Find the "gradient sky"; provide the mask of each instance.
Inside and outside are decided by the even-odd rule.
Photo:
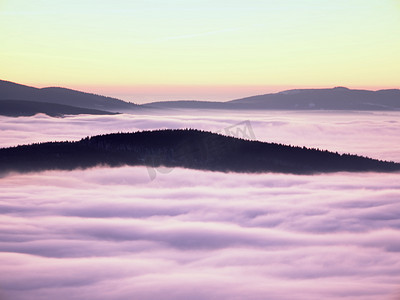
[[[400,86],[400,0],[252,0],[248,1],[228,0],[211,1],[177,0],[116,1],[82,0],[59,1],[1,0],[0,5],[0,34],[2,38],[0,50],[0,78],[35,86],[64,86],[134,99],[165,97],[170,98],[230,98],[292,87],[328,87],[340,85],[351,87],[382,88]]]

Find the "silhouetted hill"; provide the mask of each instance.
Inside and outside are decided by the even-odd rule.
[[[400,110],[400,90],[382,90],[378,91],[358,90],[353,90],[342,87],[338,87],[331,89],[304,89],[290,90],[277,93],[254,96],[225,102],[195,101],[175,101],[153,102],[144,106],[163,109],[222,109],[259,110],[349,110],[372,111],[393,111]]]
[[[167,110],[170,109],[219,109],[234,110],[238,109],[243,110],[337,110],[396,111],[400,110],[400,90],[396,89],[375,91],[361,90],[353,90],[342,87],[338,87],[331,89],[298,89],[269,94],[255,96],[224,102],[184,100],[186,101],[162,101],[139,105],[112,98],[59,87],[37,88],[27,86],[7,81],[0,80],[0,100],[21,100],[52,103],[92,109],[116,112],[127,112],[151,109]]]
[[[308,174],[323,172],[353,171],[358,172],[370,171],[385,172],[400,171],[400,163],[386,162],[348,154],[341,155],[336,153],[307,148],[287,146],[279,144],[245,140],[197,130],[157,130],[131,133],[120,133],[89,137],[76,142],[53,142],[13,147],[0,149],[0,170],[4,173],[10,171],[24,172],[57,169],[67,169],[86,168],[101,165],[117,166],[126,165],[144,165],[153,167],[164,166],[228,172],[274,172]]]
[[[337,87],[332,89],[302,89],[290,90],[278,93],[255,96],[231,101],[229,103],[234,104],[247,105],[257,109],[268,109],[313,110],[317,109],[332,110],[400,110],[400,90],[396,89],[392,90],[381,90],[377,91],[359,90],[353,90],[342,87]]]
[[[163,101],[153,102],[146,104],[141,105],[142,107],[160,109],[235,109],[236,105],[232,105],[228,103],[224,102],[205,101],[189,100],[179,100],[175,101]]]
[[[70,106],[66,105],[42,102],[19,100],[0,100],[0,115],[16,117],[21,116],[31,116],[40,113],[46,114],[50,116],[55,117],[66,115],[88,114],[97,115],[106,115],[117,114],[115,113],[92,109],[83,108]]]
[[[52,103],[72,106],[84,108],[102,110],[116,112],[127,111],[139,108],[139,106],[135,104],[122,101],[118,99],[87,93],[69,89],[57,87],[43,88],[41,89],[27,86],[7,81],[0,80],[0,100],[22,100],[31,101]]]

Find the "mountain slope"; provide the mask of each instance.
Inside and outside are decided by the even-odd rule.
[[[57,169],[65,169],[86,168],[101,165],[117,166],[126,165],[135,165],[179,167],[216,171],[231,172],[273,172],[307,174],[326,172],[351,171],[357,172],[370,171],[385,172],[400,171],[400,163],[386,162],[353,155],[342,155],[326,151],[254,141],[250,141],[197,130],[158,130],[130,133],[109,134],[100,136],[88,137],[77,142],[53,142],[0,149],[0,169],[3,173],[11,171],[24,172]]]
[[[0,80],[0,100],[20,100],[42,102],[52,103],[72,106],[91,109],[105,110],[107,111],[118,112],[126,110],[133,110],[138,108],[139,106],[135,104],[126,102],[118,99],[87,93],[69,89],[57,87],[44,88],[40,89],[2,80]]]
[[[382,90],[378,91],[358,90],[353,90],[342,87],[337,87],[332,89],[304,89],[290,90],[278,93],[255,96],[229,101],[230,104],[242,105],[246,105],[255,109],[288,109],[313,110],[317,109],[334,110],[400,110],[400,90]]]
[[[223,109],[236,110],[234,109],[249,110],[349,110],[372,111],[396,111],[400,110],[400,90],[382,90],[378,91],[358,90],[353,90],[341,87],[337,87],[332,89],[306,89],[290,90],[277,93],[254,96],[225,102],[193,101],[174,101],[154,102],[146,104],[145,106],[154,108],[165,109]]]
[[[237,105],[232,105],[228,103],[224,102],[205,101],[189,100],[177,100],[175,101],[163,101],[153,102],[141,105],[143,107],[157,109],[226,109],[231,107],[233,108]]]
[[[21,116],[31,116],[40,113],[46,114],[53,117],[68,115],[88,114],[95,115],[108,115],[117,114],[111,112],[92,109],[76,107],[66,105],[50,103],[42,102],[19,100],[0,100],[0,115],[16,117]]]
[[[347,88],[339,87],[331,89],[304,89],[290,90],[277,93],[254,96],[225,102],[203,101],[162,101],[149,103],[142,105],[138,105],[113,98],[57,87],[44,88],[40,89],[0,80],[0,100],[22,100],[60,104],[92,109],[102,110],[116,112],[127,112],[151,109],[165,110],[172,109],[221,109],[234,110],[238,109],[243,110],[349,110],[372,111],[400,111],[400,90],[396,89],[375,91],[361,90],[352,90]]]

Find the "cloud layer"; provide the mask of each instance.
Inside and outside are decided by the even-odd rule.
[[[311,176],[276,174],[243,174],[208,172],[180,169],[165,170],[140,167],[122,167],[68,171],[49,171],[33,174],[11,174],[0,179],[0,300],[74,299],[145,299],[249,299],[254,300],[277,299],[397,299],[400,287],[400,174],[345,173]],[[322,114],[296,114],[275,112],[267,115],[255,113],[249,116],[243,113],[204,117],[186,115],[97,117],[85,116],[55,119],[40,115],[29,118],[0,118],[1,146],[37,141],[76,139],[92,134],[143,129],[192,127],[217,131],[248,119],[257,139],[268,140],[362,154],[400,161],[397,114],[348,115]]]
[[[113,169],[103,168],[68,172],[45,172],[38,174],[13,175],[1,179],[0,259],[2,267],[0,282],[3,299],[240,299],[337,299],[345,296],[351,299],[388,299],[395,294],[400,278],[400,201],[400,175],[362,174],[340,174],[313,176],[303,176],[274,174],[248,175],[215,173],[177,169],[168,174],[159,174],[152,182],[144,167],[125,167]]]
[[[400,137],[398,133],[400,129],[399,112],[363,112],[353,113],[313,112],[252,111],[244,112],[234,112],[214,111],[199,113],[180,110],[161,115],[141,113],[135,115],[125,114],[117,116],[70,116],[63,118],[53,118],[40,114],[33,117],[22,117],[18,118],[0,117],[0,147],[11,146],[35,142],[43,142],[51,140],[77,140],[87,136],[115,132],[124,132],[165,128],[193,128],[225,133],[227,128],[234,126],[230,132],[240,134],[240,129],[245,129],[243,124],[237,128],[235,125],[249,120],[256,139],[264,141],[319,148],[328,150],[369,156],[381,159],[400,161]]]

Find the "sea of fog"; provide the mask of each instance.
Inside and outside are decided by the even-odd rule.
[[[143,167],[126,167],[114,168],[100,167],[86,170],[60,171],[9,175],[0,179],[0,300],[68,299],[131,300],[179,300],[238,299],[261,300],[326,299],[400,299],[400,174],[358,173],[338,173],[309,176],[280,174],[240,174]],[[163,128],[197,128],[239,137],[352,153],[400,162],[400,113],[268,112],[245,112],[191,113],[180,111],[164,115],[72,116],[53,118],[42,115],[18,118],[0,117],[0,147],[52,140],[76,140],[89,135]]]

